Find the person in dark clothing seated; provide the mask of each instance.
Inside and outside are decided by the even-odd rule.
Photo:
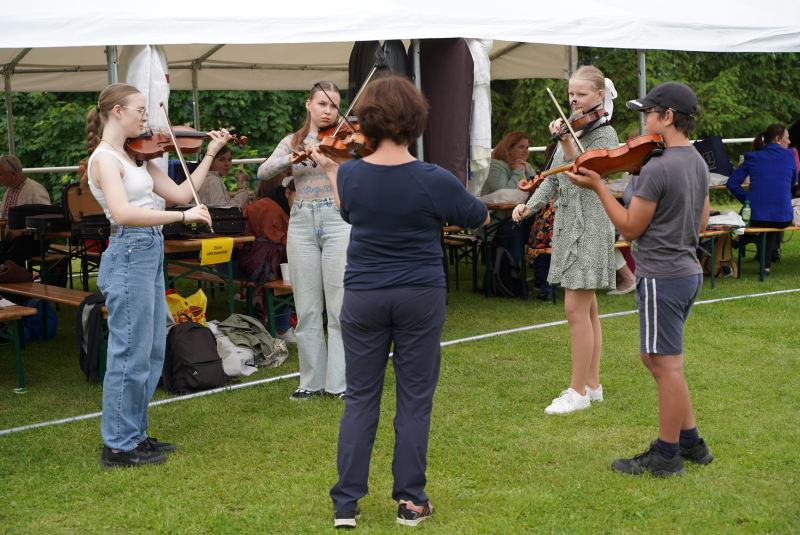
[[[22,205],[31,204],[51,205],[48,191],[41,185],[23,174],[21,162],[16,156],[3,154],[0,158],[0,184],[7,187],[2,198],[0,217],[7,220],[9,209]],[[40,254],[40,244],[32,234],[27,234],[24,229],[14,230],[9,229],[5,231],[4,242],[4,253],[0,254],[0,265],[7,260],[11,260],[18,265],[24,267],[26,261],[33,256]]]
[[[728,190],[742,203],[750,201],[751,213],[750,226],[756,228],[786,228],[792,224],[793,212],[791,201],[792,194],[797,184],[798,172],[793,151],[789,149],[789,131],[781,124],[770,124],[764,132],[756,135],[751,147],[751,152],[746,153],[744,161],[730,177],[727,183]],[[782,232],[769,232],[766,237],[765,264],[765,273],[769,274],[774,252],[778,250]],[[748,176],[750,177],[749,192],[741,186]],[[748,237],[751,241],[755,238]]]
[[[419,161],[408,152],[408,145],[421,135],[427,121],[428,102],[408,79],[392,75],[368,83],[354,109],[363,133],[374,142],[377,151],[363,159],[336,163],[314,148],[315,160],[323,166],[332,185],[337,210],[351,227],[344,281],[344,298],[340,316],[345,354],[346,374],[345,410],[340,425],[337,460],[339,479],[330,492],[334,507],[334,527],[354,527],[360,515],[357,501],[367,494],[369,465],[379,419],[385,371],[392,345],[397,397],[392,498],[399,503],[396,523],[413,526],[430,517],[433,508],[425,491],[428,441],[433,398],[439,376],[441,356],[440,342],[445,316],[446,281],[442,268],[440,239],[443,220],[464,228],[475,228],[489,223],[487,207],[473,195],[451,173],[434,164]]]

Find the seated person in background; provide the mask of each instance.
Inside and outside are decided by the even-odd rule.
[[[498,144],[492,152],[492,157],[488,176],[480,192],[480,196],[484,196],[501,189],[517,189],[522,174],[527,178],[533,175],[533,170],[527,162],[530,139],[524,132],[514,131],[507,134]],[[527,237],[533,222],[522,223],[521,228],[513,228],[510,211],[493,211],[491,215],[495,218],[508,220],[496,229],[493,242],[509,251],[517,265],[521,256],[520,231]]]
[[[793,210],[791,203],[791,195],[797,184],[798,172],[793,150],[788,149],[790,132],[781,124],[770,124],[764,132],[756,135],[751,147],[751,152],[746,153],[744,161],[733,173],[727,183],[727,188],[741,203],[750,202],[751,214],[750,226],[757,228],[784,228],[792,224]],[[780,246],[780,232],[771,232],[766,235],[765,272],[770,273],[773,252]],[[742,183],[750,175],[749,192],[742,189]]]
[[[282,185],[269,189],[270,181],[261,180],[255,195],[255,201],[244,207],[244,214],[247,219],[248,234],[256,236],[257,240],[253,247],[246,247],[240,252],[239,267],[253,266],[257,263],[270,262],[272,266],[287,262],[285,246],[287,241],[290,212],[296,193],[294,181],[291,176],[286,176]],[[296,335],[290,324],[291,309],[287,304],[275,310],[275,325],[277,337],[288,343],[297,343]],[[283,247],[262,247],[265,241],[283,245]],[[279,277],[281,277],[279,266],[274,272]],[[276,255],[280,255],[276,260],[271,259]],[[246,273],[249,269],[242,269]]]
[[[8,219],[9,209],[20,205],[31,204],[51,204],[48,192],[43,186],[23,174],[21,162],[16,156],[10,155],[0,156],[0,184],[7,187],[2,199],[0,219]],[[26,234],[25,230],[8,230],[4,233],[4,254],[0,255],[0,264],[8,260],[24,267],[25,262],[33,256],[40,254],[40,245],[35,239],[33,235]]]
[[[198,198],[203,205],[210,206],[235,206],[240,208],[244,207],[248,200],[248,194],[246,188],[237,183],[237,193],[235,197],[231,199],[228,188],[224,184],[221,177],[227,175],[232,167],[232,154],[231,150],[228,146],[224,146],[215,157],[212,163],[209,171],[203,184],[198,192]]]

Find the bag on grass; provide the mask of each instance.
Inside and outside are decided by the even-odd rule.
[[[182,321],[195,321],[206,327],[206,314],[207,298],[202,289],[198,290],[195,294],[185,298],[176,291],[171,289],[166,291],[166,299],[169,310],[176,324]],[[183,314],[190,319],[180,319]]]
[[[490,279],[493,293],[498,296],[505,297],[521,297],[522,293],[521,278],[521,269],[516,265],[512,256],[505,248],[490,243],[489,254],[489,261],[486,268],[490,270]]]
[[[222,360],[217,352],[217,344],[211,329],[191,320],[188,316],[182,315],[179,322],[170,330],[167,337],[165,357],[162,375],[164,389],[169,393],[178,394],[207,390],[223,386],[229,381],[229,377],[224,372]]]
[[[48,302],[33,298],[26,301],[23,306],[37,309],[36,315],[24,317],[24,337],[27,341],[28,339],[45,340],[54,337],[58,327],[58,318],[54,310]],[[47,331],[46,336],[43,330],[43,322],[44,314],[47,314]]]

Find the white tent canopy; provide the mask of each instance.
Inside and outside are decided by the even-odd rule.
[[[677,0],[664,4],[649,4],[618,0],[573,0],[569,4],[508,0],[500,4],[479,0],[353,0],[338,7],[327,1],[284,2],[256,0],[242,0],[231,6],[205,0],[187,4],[143,0],[135,4],[119,2],[40,0],[34,3],[6,2],[3,8],[3,30],[0,34],[0,48],[72,47],[159,43],[164,45],[193,43],[264,44],[332,43],[359,40],[410,39],[456,37],[475,37],[515,42],[620,48],[739,52],[787,52],[800,50],[800,3],[795,0],[767,0],[757,3],[741,0]],[[319,47],[317,53],[326,56],[325,47]]]
[[[348,80],[348,63],[354,41],[340,42],[284,44],[227,44],[223,46],[204,44],[165,45],[165,49],[169,63],[170,85],[173,90],[192,90],[192,63],[204,57],[198,71],[198,87],[205,90],[239,89],[244,90],[268,90],[309,89],[314,82],[324,79],[332,81],[341,87],[346,87]],[[100,91],[108,85],[105,46],[32,48],[15,67],[11,86],[14,91]],[[570,69],[569,46],[495,41],[490,55],[494,58],[491,66],[493,79],[533,78],[563,78]],[[0,48],[0,66],[7,65],[25,48]],[[123,47],[118,47],[118,56],[122,54]]]

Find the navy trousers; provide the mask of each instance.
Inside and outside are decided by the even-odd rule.
[[[396,377],[396,414],[394,419],[395,441],[392,469],[394,481],[392,496],[394,500],[408,500],[418,505],[427,503],[428,498],[425,492],[428,440],[433,397],[439,376],[441,356],[440,344],[445,315],[446,288],[442,287],[398,287],[372,290],[345,290],[340,317],[346,364],[346,406],[340,425],[337,460],[339,479],[330,492],[335,511],[346,512],[354,510],[368,491],[369,464],[378,424],[385,371],[392,343],[394,343],[393,364]]]

